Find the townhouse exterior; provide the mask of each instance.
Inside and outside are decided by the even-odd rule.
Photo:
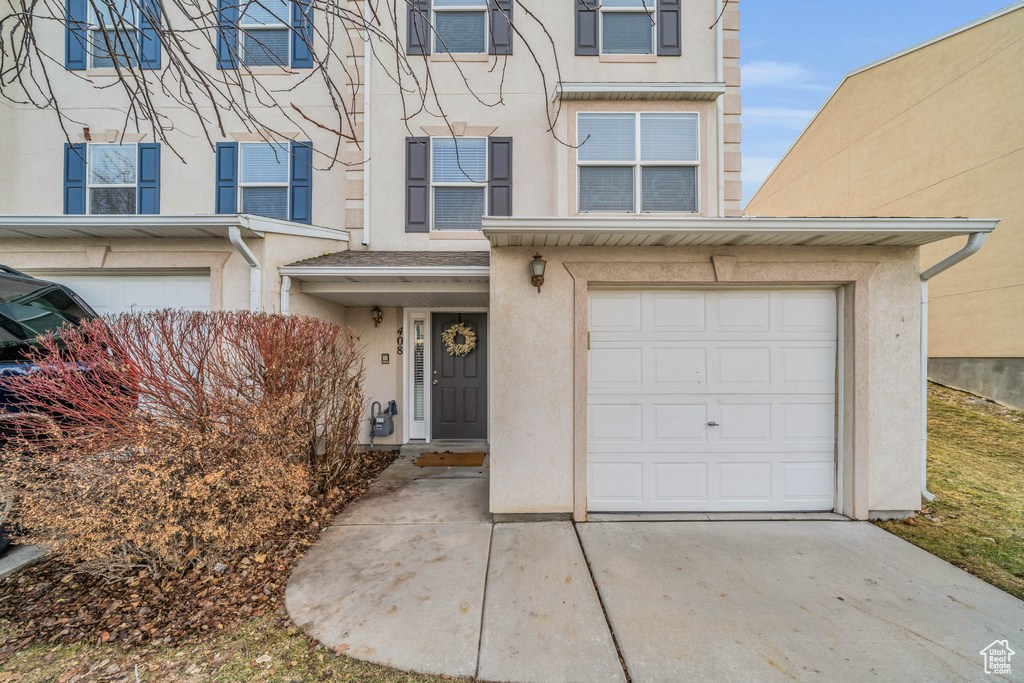
[[[282,121],[269,141],[239,125],[209,143],[192,117],[180,115],[181,142],[171,154],[144,132],[121,131],[122,113],[96,105],[96,86],[111,76],[86,53],[73,62],[91,81],[66,74],[64,107],[87,125],[67,143],[49,113],[4,105],[5,145],[10,151],[0,203],[0,253],[5,264],[72,284],[102,311],[169,306],[216,310],[242,308],[319,316],[351,326],[364,345],[369,400],[397,403],[396,431],[376,444],[486,439],[491,456],[490,507],[495,516],[571,517],[583,521],[591,511],[835,511],[858,518],[911,514],[921,504],[919,246],[952,236],[989,233],[996,222],[961,219],[753,219],[741,217],[739,6],[735,1],[617,0],[514,4],[492,0],[418,0],[396,13],[393,31],[413,71],[397,78],[380,34],[341,46],[347,73],[355,73],[356,112],[338,155],[328,132]],[[331,106],[312,79],[303,79],[304,53],[286,40],[265,39],[281,52],[276,66],[243,69],[311,112]],[[222,13],[239,33],[200,56],[207,68],[231,71],[247,59],[245,10]],[[277,14],[299,18],[296,35],[320,17],[288,6]],[[403,78],[432,83],[434,99],[419,97]],[[93,172],[111,167],[124,172],[113,184]]]
[[[750,215],[910,216],[941,215],[995,216],[1004,221],[980,254],[932,281],[929,296],[929,376],[934,380],[1024,409],[1024,294],[1021,267],[1024,224],[1024,201],[1019,190],[1024,180],[1024,125],[1019,114],[1024,108],[1024,49],[1019,40],[1024,31],[1024,2],[1017,3],[848,74],[745,208]],[[947,242],[922,248],[922,267],[935,263],[952,248]]]

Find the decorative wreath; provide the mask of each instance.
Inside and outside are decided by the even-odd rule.
[[[477,334],[464,323],[460,322],[453,325],[448,329],[442,333],[441,337],[449,354],[457,357],[466,356],[476,348]],[[465,341],[461,344],[456,344],[455,342],[457,335],[462,335]]]

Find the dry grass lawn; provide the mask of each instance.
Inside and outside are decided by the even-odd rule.
[[[1024,600],[1024,413],[996,404],[979,402],[976,396],[931,384],[929,402],[929,489],[937,498],[924,509],[931,511],[914,520],[878,523],[881,527],[1019,598]]]

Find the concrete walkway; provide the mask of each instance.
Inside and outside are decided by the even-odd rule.
[[[491,524],[487,512],[487,468],[415,468],[407,457],[391,466],[362,498],[340,515],[295,569],[285,596],[292,621],[329,647],[348,645],[347,655],[403,669],[500,681],[624,681],[627,670],[633,682],[695,680],[986,680],[979,651],[993,641],[1005,639],[1018,651],[1024,646],[1024,603],[869,524],[837,521],[606,521],[575,525],[565,522]]]

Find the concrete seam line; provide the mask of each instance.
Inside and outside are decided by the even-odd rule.
[[[585,548],[579,533],[578,527],[578,523],[572,522],[573,527],[581,553],[583,556],[588,573],[590,577],[610,635],[614,645],[627,683],[631,683],[631,678],[623,654],[612,625],[598,585],[595,578],[590,561],[586,553]]]
[[[482,646],[482,640],[485,623],[485,618],[487,585],[489,581],[491,559],[493,551],[493,547],[494,525],[491,523],[488,546],[488,556],[485,569],[484,581],[484,585],[482,597],[480,627],[478,635],[478,641],[475,674],[475,678],[479,678],[480,670]]]

